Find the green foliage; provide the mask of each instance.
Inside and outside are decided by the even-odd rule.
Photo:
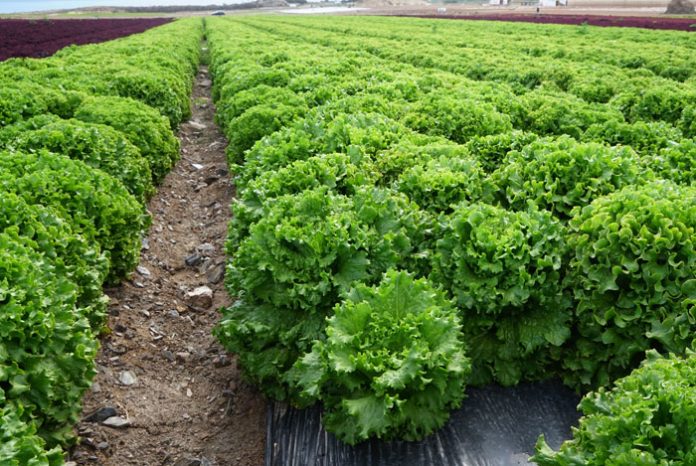
[[[583,141],[592,141],[603,142],[613,146],[618,145],[630,146],[640,154],[653,154],[662,149],[674,144],[683,138],[681,131],[668,123],[662,122],[645,122],[641,121],[633,123],[620,122],[612,120],[607,122],[590,126],[582,137]]]
[[[696,251],[694,243],[696,228],[696,189],[661,181],[641,187],[630,187],[597,199],[588,206],[578,211],[570,223],[568,241],[571,253],[565,284],[574,295],[578,335],[570,344],[564,360],[566,382],[579,387],[603,385],[635,368],[646,349],[657,348],[665,351],[681,353],[691,341],[696,328],[693,311],[696,300]]]
[[[242,163],[244,156],[244,152],[252,147],[254,143],[263,137],[272,133],[286,125],[304,112],[304,108],[282,104],[260,104],[250,108],[239,116],[226,123],[226,132],[229,142],[227,149],[228,161],[232,163]]]
[[[476,136],[467,142],[466,147],[472,156],[476,157],[485,171],[490,173],[498,169],[506,155],[512,151],[520,151],[526,146],[537,140],[538,136],[533,133],[527,133],[519,131],[513,131],[511,132],[485,136]]]
[[[267,207],[261,220],[251,226],[248,237],[242,241],[232,260],[226,278],[232,295],[244,294],[247,300],[266,303],[279,307],[301,310],[311,313],[322,313],[333,306],[341,289],[346,289],[353,282],[367,277],[367,261],[366,256],[367,234],[356,220],[350,199],[330,193],[324,188],[281,197]]]
[[[154,183],[159,183],[169,171],[179,158],[179,143],[170,130],[168,121],[155,110],[137,101],[131,99],[118,97],[94,97],[84,101],[76,110],[75,118],[89,123],[96,123],[110,126],[124,134],[129,141],[140,150],[140,153],[149,163]]]
[[[692,90],[687,91],[662,85],[658,85],[642,89],[637,92],[633,90],[618,95],[610,102],[616,107],[621,109],[627,120],[632,121],[665,121],[669,123],[677,123],[682,115],[682,111],[686,106],[696,104],[696,93]]]
[[[600,124],[612,120],[623,120],[621,113],[611,107],[598,104],[590,104],[567,94],[542,91],[533,91],[523,95],[520,99],[523,103],[525,109],[524,122],[518,129],[529,131],[542,135],[568,135],[577,139],[593,124]]]
[[[233,255],[241,239],[248,235],[249,227],[261,219],[268,204],[275,198],[288,194],[298,194],[306,190],[325,186],[333,193],[352,196],[360,186],[373,185],[378,175],[366,158],[357,155],[353,158],[345,154],[324,154],[311,157],[306,160],[298,160],[276,171],[269,171],[252,180],[246,189],[240,193],[240,197],[232,205],[233,216],[229,230],[228,253]]]
[[[227,278],[231,293],[236,296],[242,294],[251,302],[267,303],[274,306],[322,314],[333,307],[341,291],[347,290],[354,281],[374,279],[390,267],[397,266],[406,259],[413,248],[411,238],[418,234],[419,211],[404,199],[381,189],[366,190],[352,198],[331,193],[327,188],[323,187],[293,195],[282,196],[267,204],[261,219],[251,226],[248,236],[242,240],[228,270]]]
[[[692,138],[696,138],[696,104],[684,107],[681,118],[678,123],[679,128],[680,128],[686,137]]]
[[[425,100],[421,101],[408,113],[404,117],[403,121],[408,127],[425,134],[445,137],[458,143],[465,143],[474,136],[480,136],[508,132],[512,130],[512,124],[509,116],[501,113],[491,104],[471,99],[458,99],[443,93],[429,95]]]
[[[69,221],[61,217],[51,208],[36,204],[29,204],[20,197],[9,192],[3,192],[0,196],[0,230],[16,238],[42,255],[44,260],[52,265],[56,273],[62,275],[77,285],[77,303],[87,316],[94,330],[98,331],[104,320],[106,308],[106,299],[103,295],[102,286],[107,274],[109,262],[96,244],[87,242],[81,235],[75,232]]]
[[[295,387],[291,387],[288,376],[292,367],[300,357],[311,350],[313,342],[323,337],[326,316],[260,304],[250,304],[242,300],[237,300],[232,306],[222,309],[222,318],[213,333],[227,350],[237,355],[245,377],[255,383],[263,393],[275,400],[287,400],[297,404],[303,403]]]
[[[510,152],[499,169],[491,175],[491,181],[495,186],[498,196],[503,204],[513,209],[522,210],[530,205],[549,210],[562,220],[570,219],[573,208],[585,206],[594,199],[628,185],[641,183],[652,178],[652,174],[641,166],[637,155],[629,147],[609,147],[594,143],[579,143],[570,138],[563,137],[553,140],[541,139],[530,144],[520,151]]]
[[[579,406],[584,415],[580,420],[579,426],[573,429],[573,438],[563,443],[558,452],[553,451],[541,436],[537,442],[536,453],[530,460],[542,466],[584,465],[588,466],[621,465],[687,465],[696,464],[696,436],[694,432],[696,421],[696,354],[690,352],[684,357],[671,356],[662,358],[656,351],[649,351],[643,365],[624,378],[617,380],[611,389],[602,388],[585,396]]]
[[[96,355],[97,343],[82,310],[75,307],[77,293],[75,285],[57,272],[41,255],[21,243],[21,238],[14,238],[6,233],[0,233],[0,384],[7,400],[21,404],[25,409],[23,421],[35,420],[41,434],[51,446],[64,442],[73,435],[69,424],[75,422],[80,411],[82,394],[89,385],[94,373],[93,360]]]
[[[422,165],[418,165],[410,168],[403,173],[395,184],[395,188],[406,195],[419,206],[434,213],[449,212],[455,204],[465,201],[473,202],[481,200],[487,191],[485,174],[476,160],[471,158],[459,158],[442,157],[428,161]]]
[[[27,82],[17,82],[6,78],[0,80],[0,129],[6,126],[33,116],[51,113],[68,117],[83,98],[79,93],[71,92],[60,92]]]
[[[111,82],[111,87],[116,95],[134,99],[144,103],[158,110],[162,115],[166,117],[171,128],[176,128],[180,122],[187,118],[191,114],[189,106],[188,91],[184,84],[169,76],[144,71],[140,69],[123,69],[110,78]]]
[[[692,186],[696,184],[696,141],[688,139],[684,139],[680,143],[671,145],[652,155],[645,155],[642,160],[645,166],[652,170],[660,177],[674,182],[680,184]]]
[[[271,170],[276,170],[297,160],[305,160],[311,156],[323,153],[346,153],[352,157],[368,155],[373,156],[391,146],[405,136],[410,135],[409,130],[398,123],[379,114],[349,114],[325,115],[318,111],[303,119],[274,133],[258,142],[245,156],[245,163],[243,167],[238,168],[236,182],[239,189],[244,189],[249,180]]]
[[[570,335],[570,318],[569,303],[562,290],[562,260],[566,250],[564,227],[548,213],[534,210],[527,212],[511,212],[492,205],[463,203],[449,216],[439,235],[433,260],[432,280],[451,292],[463,313],[463,331],[470,346],[470,354],[474,366],[473,383],[482,384],[495,380],[505,385],[513,385],[524,379],[537,379],[546,377],[548,368],[557,349]]]
[[[4,144],[6,149],[24,151],[33,151],[44,149],[82,161],[91,166],[102,170],[122,182],[124,187],[143,204],[154,192],[149,162],[142,157],[138,149],[130,143],[123,134],[106,125],[87,123],[77,120],[55,120],[41,124],[45,117],[41,116],[30,120],[25,123],[24,127],[34,124],[35,128],[19,132],[11,139]],[[12,131],[12,127],[6,129]]]
[[[217,336],[228,349],[237,353],[245,374],[270,396],[301,404],[317,397],[332,406],[329,427],[351,442],[370,436],[420,436],[407,429],[393,429],[384,394],[368,390],[356,405],[345,378],[331,367],[324,321],[350,287],[375,285],[386,270],[393,268],[436,281],[461,307],[464,339],[471,347],[474,384],[495,381],[505,384],[562,374],[575,387],[608,381],[636,365],[647,347],[683,350],[687,333],[693,333],[692,298],[692,283],[679,274],[692,273],[693,256],[672,259],[660,249],[665,241],[686,251],[694,231],[664,222],[664,234],[650,234],[651,219],[625,247],[634,254],[657,250],[629,263],[640,271],[617,277],[617,287],[636,293],[611,290],[595,299],[592,279],[620,269],[607,254],[614,246],[612,232],[584,244],[566,225],[588,205],[625,188],[638,189],[660,177],[692,185],[693,117],[696,58],[684,33],[497,23],[437,23],[437,34],[428,20],[256,16],[208,20],[206,29],[218,119],[232,141],[230,157],[238,195],[226,250],[232,258],[227,286],[240,301],[225,312]],[[640,207],[629,202],[620,221],[596,220],[619,231],[644,221]],[[669,266],[682,282],[658,281],[650,261]],[[578,301],[593,302],[593,311],[573,311]],[[649,196],[662,202],[677,203],[660,191]],[[692,212],[687,200],[668,211]],[[577,243],[568,249],[568,235]],[[364,336],[376,329],[366,325]]]
[[[321,399],[325,405],[324,422],[326,429],[347,443],[354,444],[370,438],[418,440],[440,428],[449,417],[449,411],[459,405],[464,395],[464,386],[471,367],[462,342],[458,314],[442,291],[435,288],[425,279],[416,280],[406,272],[389,270],[378,286],[370,287],[359,283],[335,309],[335,313],[328,321],[326,342],[318,341],[312,351],[298,361],[293,371],[293,379],[308,400]]]
[[[36,428],[33,423],[21,420],[24,414],[23,407],[7,403],[2,389],[0,389],[0,464],[7,466],[60,466],[64,464],[61,449],[57,447],[47,451],[45,441],[36,434]]]
[[[42,151],[34,154],[0,152],[0,189],[15,193],[31,204],[40,204],[50,207],[71,223],[74,231],[83,234],[86,240],[98,244],[110,260],[109,280],[114,281],[126,276],[139,261],[140,239],[149,222],[139,202],[127,192],[120,182],[105,173],[93,169],[82,162],[46,152]]]
[[[60,448],[75,439],[72,426],[78,419],[83,394],[95,373],[94,364],[97,348],[96,332],[101,330],[107,301],[101,289],[106,278],[114,282],[126,276],[139,260],[140,238],[148,222],[142,205],[153,192],[153,180],[160,181],[178,157],[178,141],[170,130],[190,114],[189,101],[192,78],[198,67],[199,41],[203,33],[201,20],[184,20],[140,34],[101,44],[67,47],[48,59],[11,59],[0,64],[0,176],[0,464],[11,466],[60,466],[64,461]],[[94,97],[98,95],[129,96],[139,100],[116,97]]]
[[[380,180],[383,185],[391,186],[407,170],[413,167],[425,164],[432,159],[441,158],[466,158],[470,156],[465,146],[456,144],[445,139],[421,137],[409,137],[379,153],[374,159],[375,164],[381,176]]]
[[[304,100],[291,90],[283,87],[273,87],[264,84],[236,93],[233,98],[223,100],[216,108],[216,120],[225,124],[240,116],[249,109],[258,105],[262,105],[281,104],[285,106],[298,108],[303,106]]]

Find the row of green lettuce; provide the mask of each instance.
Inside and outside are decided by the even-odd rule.
[[[440,427],[463,398],[463,386],[495,382],[505,385],[557,376],[581,391],[605,386],[636,369],[648,349],[678,355],[648,364],[634,378],[673,374],[675,379],[664,385],[694,392],[693,357],[682,359],[694,342],[696,290],[696,187],[696,144],[687,130],[663,121],[627,121],[612,107],[533,89],[522,92],[444,71],[377,57],[363,49],[335,48],[335,41],[347,44],[359,39],[354,19],[331,18],[331,25],[344,33],[317,39],[317,18],[249,17],[207,21],[218,120],[230,141],[228,155],[238,192],[229,233],[226,284],[237,303],[225,310],[216,335],[228,349],[238,354],[246,375],[271,397],[301,406],[322,401],[326,428],[350,444],[372,437],[418,439]],[[620,426],[611,407],[604,407],[607,421],[590,421],[590,401],[584,401],[586,438],[564,448],[568,458],[578,458],[597,444],[591,422],[614,423],[607,445],[622,445],[625,465],[642,458],[683,460],[693,446],[693,402],[679,423],[672,410],[689,407],[656,382],[645,389],[651,401],[635,416],[660,417],[649,435],[640,419]],[[384,36],[405,25],[399,19],[361,18],[360,28]],[[637,397],[630,378],[597,398],[622,405]],[[541,442],[538,460],[551,464],[583,464],[557,458]],[[437,23],[423,22],[431,31],[425,44],[445,40]]]
[[[173,131],[188,115],[192,78],[199,62],[199,45],[203,32],[201,21],[179,21],[136,35],[101,44],[66,48],[49,59],[12,59],[0,64],[0,465],[63,465],[63,448],[74,440],[73,428],[81,409],[82,396],[94,376],[99,333],[103,330],[107,301],[102,289],[105,283],[115,283],[128,276],[139,261],[141,239],[151,221],[144,205],[179,156],[179,143]]]

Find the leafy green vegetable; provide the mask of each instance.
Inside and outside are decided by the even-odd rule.
[[[562,225],[548,213],[539,211],[513,212],[485,204],[469,204],[463,203],[447,218],[436,245],[431,279],[451,292],[463,313],[462,326],[467,341],[471,342],[470,351],[474,368],[472,383],[482,384],[495,380],[505,385],[513,385],[524,379],[537,379],[547,377],[548,369],[559,347],[570,335],[570,316],[569,303],[561,288],[562,260],[565,253],[565,231]]]
[[[415,137],[409,137],[374,156],[374,162],[381,176],[380,181],[382,185],[391,186],[407,169],[424,164],[433,159],[442,158],[466,158],[471,157],[465,146],[453,143],[445,139],[434,137],[419,136]]]
[[[287,400],[297,404],[303,403],[295,387],[291,387],[288,375],[293,365],[301,356],[310,351],[314,341],[323,338],[326,316],[262,304],[250,304],[241,299],[231,306],[223,309],[221,321],[214,330],[215,335],[227,350],[237,355],[244,375],[258,386],[263,393],[275,400]]]
[[[646,349],[653,348],[682,354],[693,338],[696,327],[693,311],[696,295],[696,251],[694,243],[696,228],[696,189],[661,181],[641,187],[629,187],[596,200],[578,212],[570,222],[568,240],[571,253],[564,286],[574,294],[577,332],[563,360],[565,382],[579,387],[603,385],[625,374],[637,365]]]
[[[665,179],[688,186],[692,186],[696,184],[696,140],[685,139],[677,144],[670,145],[658,152],[653,154],[644,156],[641,161],[656,173],[656,175]]]
[[[228,244],[228,252],[233,253],[241,240],[248,235],[250,226],[262,218],[264,210],[273,199],[288,194],[298,194],[305,190],[326,186],[333,193],[345,195],[354,194],[358,187],[373,184],[378,176],[370,161],[358,155],[351,157],[345,154],[320,154],[304,160],[298,160],[276,171],[269,171],[252,180],[248,186],[232,204],[233,219],[230,224]]]
[[[358,284],[335,309],[335,315],[328,319],[327,340],[314,345],[313,350],[297,362],[292,376],[307,400],[322,399],[325,411],[323,420],[326,428],[347,443],[354,444],[372,437],[417,440],[440,428],[448,418],[450,409],[458,406],[463,398],[465,381],[470,369],[460,332],[460,323],[455,309],[442,292],[423,279],[415,280],[408,272],[387,271],[379,286],[372,287]]]
[[[143,204],[154,192],[149,162],[142,157],[138,149],[130,143],[123,134],[106,125],[87,123],[75,119],[67,120],[57,119],[42,126],[40,121],[35,123],[36,128],[21,132],[5,143],[5,147],[11,150],[30,151],[44,149],[82,161],[91,166],[102,170],[122,182],[125,188]],[[25,124],[32,125],[33,118]]]
[[[612,146],[619,145],[629,146],[641,154],[652,154],[662,149],[675,144],[683,138],[681,131],[670,124],[665,122],[646,122],[640,121],[633,123],[620,122],[613,120],[600,124],[591,125],[582,136],[582,140],[604,142]]]
[[[24,411],[22,407],[7,402],[2,389],[0,389],[0,464],[7,466],[60,466],[64,464],[61,449],[57,447],[47,451],[45,441],[36,434],[36,426],[31,422],[22,421]]]
[[[82,311],[76,308],[76,286],[60,274],[39,254],[3,232],[0,236],[0,385],[7,400],[19,402],[25,409],[23,421],[35,420],[40,433],[53,446],[72,437],[71,423],[76,422],[80,409],[82,395],[95,373],[93,362],[96,355],[97,342]]]
[[[128,98],[114,97],[94,97],[84,101],[76,110],[75,118],[89,123],[96,123],[110,126],[124,134],[133,145],[139,149],[142,156],[149,162],[154,183],[160,182],[179,158],[179,142],[172,133],[169,127],[168,121],[155,110],[142,103]]]
[[[551,135],[566,135],[579,139],[584,132],[593,124],[600,124],[612,120],[623,121],[623,116],[619,111],[609,106],[589,103],[568,94],[538,90],[525,93],[520,99],[525,109],[524,123],[516,128],[546,136]]]
[[[484,136],[475,136],[467,142],[466,147],[470,154],[478,159],[483,169],[487,172],[490,173],[498,169],[506,155],[512,151],[520,151],[526,146],[539,138],[536,134],[517,131]]]
[[[126,276],[139,261],[140,239],[150,220],[144,212],[139,202],[125,190],[121,183],[105,173],[87,166],[82,162],[42,151],[32,154],[0,152],[0,190],[13,192],[31,204],[42,204],[50,207],[69,221],[76,232],[82,233],[87,241],[95,241],[110,260],[109,280],[114,281]]]
[[[501,113],[491,104],[471,99],[455,98],[445,92],[431,94],[414,106],[411,112],[405,115],[403,121],[408,127],[425,134],[443,136],[458,143],[465,143],[474,136],[480,136],[508,132],[512,130],[512,124],[509,116]]]
[[[227,150],[228,162],[233,163],[241,163],[244,158],[244,152],[252,147],[257,140],[280,129],[295,119],[299,115],[303,113],[303,108],[282,104],[262,104],[251,107],[239,116],[227,122],[226,127],[226,133],[229,143]]]
[[[429,161],[423,165],[414,166],[404,172],[395,184],[395,188],[406,195],[421,208],[437,213],[450,211],[454,205],[464,201],[472,202],[481,200],[487,191],[485,174],[476,160],[471,158],[440,157]]]
[[[563,443],[557,453],[546,444],[542,434],[537,443],[536,453],[530,460],[542,466],[584,465],[588,466],[621,465],[665,465],[684,466],[696,464],[696,436],[694,428],[696,421],[696,353],[690,352],[684,357],[675,356],[661,357],[655,350],[647,352],[647,358],[640,367],[624,378],[617,380],[611,389],[603,388],[585,395],[579,406],[584,415],[580,420],[579,426],[573,429],[573,438]]]
[[[78,286],[77,304],[88,318],[94,330],[98,331],[104,322],[107,299],[103,296],[102,286],[108,271],[109,262],[96,244],[88,243],[80,234],[75,232],[68,220],[61,217],[51,208],[36,204],[30,205],[15,194],[4,192],[0,196],[0,230],[41,254],[54,268],[55,272],[66,277]]]
[[[418,233],[419,211],[402,198],[380,189],[362,191],[352,199],[331,193],[324,187],[292,195],[286,195],[269,202],[261,219],[250,228],[248,237],[242,240],[228,269],[227,282],[233,295],[243,294],[253,302],[263,302],[279,307],[322,313],[334,306],[341,291],[349,288],[353,282],[377,277],[388,268],[396,266],[406,259],[412,248],[411,238]]]
[[[651,179],[653,175],[642,168],[637,155],[630,148],[622,147],[611,148],[595,143],[579,143],[568,137],[561,137],[553,140],[541,139],[530,144],[519,152],[515,151],[509,153],[501,167],[491,175],[491,181],[498,191],[498,196],[504,205],[517,210],[524,210],[529,205],[549,210],[562,220],[570,219],[572,208],[585,206],[594,199],[628,185],[638,184]]]

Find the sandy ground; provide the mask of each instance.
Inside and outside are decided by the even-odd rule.
[[[84,398],[84,416],[94,413],[115,415],[108,423],[126,423],[121,427],[109,427],[98,420],[83,420],[77,427],[81,442],[73,449],[71,460],[78,464],[121,466],[128,465],[171,465],[182,466],[263,465],[266,403],[256,389],[243,382],[234,357],[227,354],[210,333],[219,316],[218,309],[231,303],[221,281],[224,268],[224,245],[230,205],[234,190],[230,182],[224,152],[226,140],[213,121],[214,109],[210,97],[210,80],[204,67],[197,77],[192,99],[193,118],[181,127],[181,160],[165,180],[148,206],[154,220],[142,252],[140,265],[130,281],[107,291],[111,299],[109,323],[110,333],[103,337],[98,358],[98,372],[93,389]],[[190,298],[187,293],[200,286],[208,286],[213,293],[212,303]]]

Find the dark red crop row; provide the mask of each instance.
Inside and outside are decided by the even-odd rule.
[[[165,18],[143,18],[139,19],[77,19],[55,20],[30,20],[0,19],[0,61],[13,57],[42,57],[49,56],[65,46],[76,44],[77,45],[101,42],[145,31],[150,28],[164,24],[172,20]]]
[[[494,14],[472,15],[455,15],[440,14],[436,15],[416,15],[425,18],[464,19],[473,20],[511,21],[550,24],[580,25],[585,24],[596,26],[631,27],[651,29],[664,29],[696,32],[696,19],[680,18],[634,17],[588,15],[535,14]]]

